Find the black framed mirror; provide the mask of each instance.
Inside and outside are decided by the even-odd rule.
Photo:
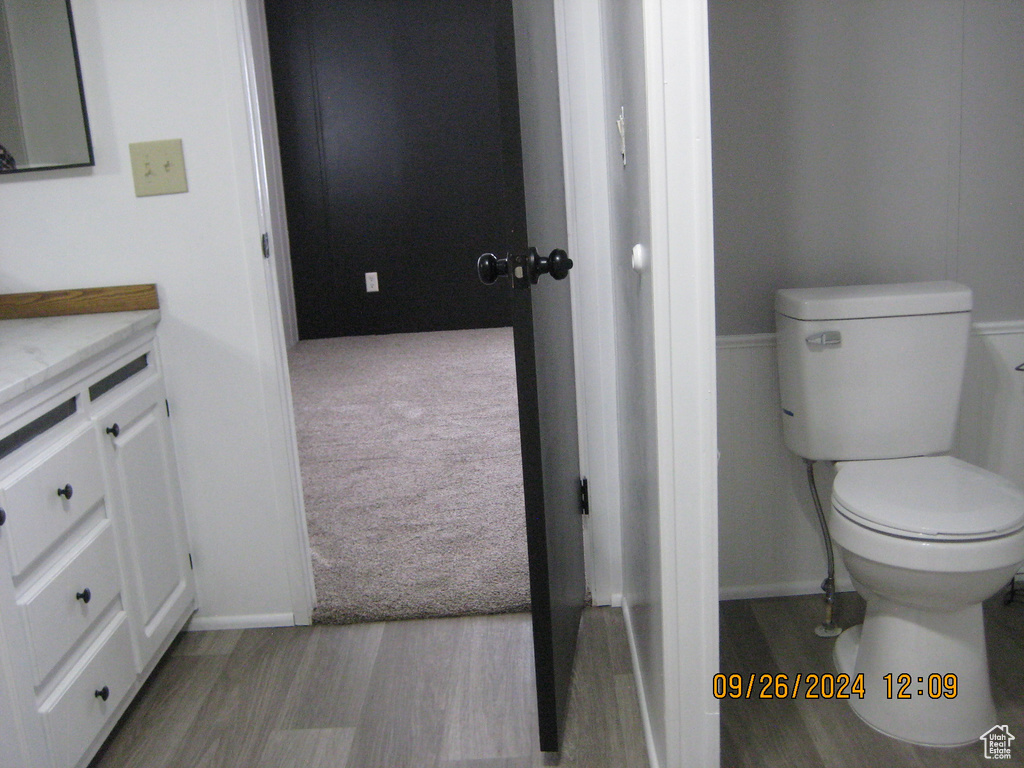
[[[71,9],[69,0],[0,0],[0,174],[94,165],[94,161]]]

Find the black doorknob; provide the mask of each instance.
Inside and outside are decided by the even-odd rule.
[[[563,249],[555,249],[547,256],[534,256],[534,267],[531,273],[532,282],[536,283],[541,274],[548,273],[556,280],[565,279],[574,264]]]
[[[106,433],[111,435],[115,438],[119,436],[120,429],[118,424],[114,423],[111,427],[106,427]]]
[[[83,591],[76,593],[76,599],[81,600],[84,604],[88,604],[91,599],[91,591],[89,588],[85,588]]]
[[[524,252],[498,258],[492,253],[482,254],[478,259],[477,267],[479,277],[484,284],[489,285],[495,282],[499,276],[509,275],[509,263],[512,259],[516,266],[516,278],[522,280],[527,276],[531,284],[536,284],[541,274],[550,274],[555,280],[563,280],[568,274],[574,263],[563,249],[555,249],[547,256],[540,256],[534,247]]]
[[[103,700],[103,701],[107,701],[109,697],[110,691],[108,686],[103,686],[102,688],[94,691],[94,696]]]
[[[482,283],[489,285],[494,283],[499,276],[504,276],[508,274],[508,257],[497,258],[493,253],[484,253],[478,259],[477,268],[479,277]]]
[[[64,488],[59,488],[56,495],[64,497],[67,501],[71,499],[73,494],[73,489],[70,484],[66,484]]]

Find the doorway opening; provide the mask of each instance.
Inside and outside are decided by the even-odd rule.
[[[330,3],[265,0],[288,218],[299,340],[289,357],[317,603],[314,622],[351,622],[530,609],[515,376],[508,291],[481,287],[474,268],[477,255],[525,245],[525,220],[512,13],[509,0],[421,2],[346,0]]]

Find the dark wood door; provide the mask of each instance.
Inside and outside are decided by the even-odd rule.
[[[528,551],[540,742],[541,751],[559,752],[563,736],[580,619],[585,600],[585,579],[581,515],[583,511],[579,460],[570,291],[566,279],[572,263],[563,250],[556,250],[544,258],[532,248],[499,256],[487,252],[478,259],[478,273],[485,286],[507,277],[512,297],[512,313]]]
[[[557,260],[553,249],[565,249],[567,233],[553,5],[551,0],[522,0],[516,3],[516,45],[528,237],[540,251],[516,247],[477,263],[482,279],[498,282],[484,292],[489,295],[507,292],[511,294],[529,557],[540,745],[544,752],[559,752],[563,736],[581,612],[586,598],[581,507],[576,396],[569,263]]]
[[[527,274],[519,278],[512,269],[513,322],[524,483],[539,724],[541,751],[559,752],[567,710],[580,618],[586,596],[583,549],[577,420],[571,312],[568,280],[557,282],[549,276],[542,276],[534,286]]]
[[[498,249],[522,237],[524,226],[520,140],[516,131],[515,62],[511,0],[265,0],[299,333],[301,339],[363,334],[447,330],[508,325],[507,297],[488,302],[479,292],[472,261],[482,248]],[[366,273],[376,273],[379,292],[367,291]]]

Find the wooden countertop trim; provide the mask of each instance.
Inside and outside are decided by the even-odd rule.
[[[133,285],[0,295],[0,319],[19,319],[84,314],[159,309],[159,304],[155,284]]]

